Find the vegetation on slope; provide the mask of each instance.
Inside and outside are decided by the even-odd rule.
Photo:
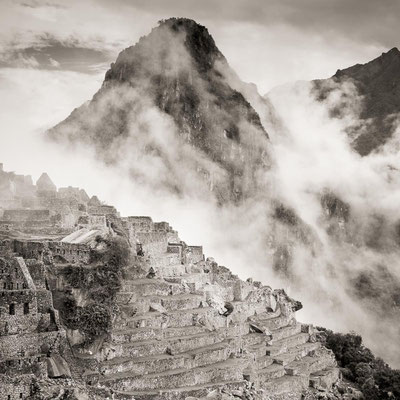
[[[333,351],[340,367],[345,378],[359,386],[365,398],[369,400],[400,399],[400,370],[394,370],[380,358],[376,358],[369,349],[363,345],[361,336],[351,333],[346,334],[336,333],[323,328],[317,328],[321,331],[321,338],[325,346]]]
[[[86,336],[88,343],[97,337],[107,333],[111,330],[112,313],[115,295],[120,288],[122,275],[122,268],[127,265],[129,258],[129,250],[127,242],[120,238],[102,238],[100,237],[96,239],[97,243],[96,249],[92,250],[91,255],[91,262],[90,266],[68,266],[64,268],[62,272],[65,279],[72,288],[77,289],[83,289],[87,292],[89,303],[83,307],[77,306],[75,298],[71,295],[65,297],[63,303],[61,314],[63,321],[68,328],[73,329],[77,329]]]

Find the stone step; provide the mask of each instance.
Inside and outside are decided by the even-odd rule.
[[[199,263],[187,263],[186,266],[186,270],[188,275],[193,274],[205,274],[204,267]]]
[[[264,356],[256,358],[255,361],[255,365],[256,369],[263,369],[271,365],[274,361],[272,357],[264,355]]]
[[[145,313],[151,310],[151,306],[157,306],[156,310],[161,308],[159,306],[167,312],[172,311],[179,310],[194,309],[199,307],[204,298],[204,294],[192,293],[184,293],[180,294],[161,296],[142,296],[135,301],[130,302],[130,303],[120,307],[123,313],[129,315],[129,310],[134,310],[138,313]]]
[[[262,333],[248,333],[250,334],[243,335],[242,338],[242,346],[246,348],[250,346],[259,344],[264,343],[269,339],[269,337]]]
[[[135,375],[162,372],[167,370],[182,369],[180,368],[190,369],[224,361],[229,357],[231,350],[228,339],[226,341],[212,345],[203,347],[184,353],[173,356],[165,354],[150,356],[135,358],[125,357],[115,358],[101,363],[101,367],[102,375],[107,376],[117,376],[121,373],[128,373]]]
[[[164,265],[155,265],[153,268],[156,274],[156,276],[161,277],[169,277],[182,276],[187,275],[186,265],[182,264],[166,264]]]
[[[267,349],[267,345],[265,341],[264,343],[260,343],[250,346],[248,346],[247,351],[251,354],[254,359],[255,360],[259,358],[265,357],[267,354],[266,355]]]
[[[123,329],[117,329],[112,331],[111,336],[111,342],[116,344],[128,342],[128,341],[132,342],[155,339],[160,340],[162,336],[162,330],[154,328],[127,328]]]
[[[309,334],[305,333],[297,333],[297,334],[281,339],[277,341],[271,346],[267,346],[266,353],[267,355],[274,356],[285,353],[290,349],[296,346],[306,343],[310,338]]]
[[[141,375],[119,374],[119,376],[107,377],[103,377],[101,383],[106,385],[117,391],[136,390],[173,389],[183,386],[192,386],[231,380],[237,381],[242,379],[242,371],[239,364],[243,360],[229,359],[219,363],[188,370],[183,368],[159,373],[153,373],[145,375]]]
[[[290,325],[293,320],[293,316],[291,315],[287,316],[283,315],[278,316],[267,319],[262,319],[258,316],[250,318],[250,324],[254,324],[256,326],[261,330],[267,334],[271,333],[271,332]]]
[[[273,344],[278,341],[287,337],[295,335],[302,332],[302,326],[300,323],[294,322],[294,323],[285,327],[280,328],[271,332],[271,338],[270,343]]]
[[[111,339],[113,343],[135,342],[139,341],[155,339],[160,340],[187,335],[192,335],[200,333],[207,331],[204,327],[200,326],[187,326],[183,327],[178,327],[162,329],[163,328],[131,328],[118,330],[114,330],[111,335]]]
[[[281,315],[282,315],[280,307],[276,307],[278,308],[274,311],[268,311],[270,312],[265,311],[258,313],[254,316],[249,319],[260,320],[267,320],[275,318],[280,316]]]
[[[166,315],[159,312],[150,312],[139,314],[129,318],[118,320],[114,325],[116,329],[121,329],[127,327],[140,327],[159,328],[191,326],[197,324],[201,325],[201,322],[195,322],[199,320],[213,318],[213,323],[217,323],[219,319],[221,325],[225,323],[225,318],[219,315],[218,311],[216,309],[209,307],[200,307],[200,308],[189,310],[178,310],[170,312]]]
[[[117,357],[107,361],[102,362],[100,368],[102,375],[110,379],[120,376],[121,373],[129,373],[135,375],[145,374],[149,373],[162,372],[167,370],[180,369],[185,367],[185,357],[172,357],[167,354],[159,354],[151,356],[134,358],[128,357]]]
[[[153,390],[141,391],[126,391],[121,393],[125,395],[133,396],[135,400],[185,400],[188,398],[201,398],[206,396],[211,392],[223,389],[229,392],[235,390],[240,390],[246,387],[246,381],[242,380],[236,381],[224,381],[193,386],[179,387],[168,390],[161,390],[157,391]]]
[[[272,364],[262,369],[258,370],[258,379],[261,381],[267,381],[272,379],[279,378],[285,375],[285,368],[281,365],[276,364]]]
[[[211,364],[217,363],[228,359],[231,354],[235,349],[233,344],[231,340],[227,339],[223,341],[215,344],[194,349],[184,354],[189,358],[185,364],[187,368],[193,368],[206,365]]]
[[[292,348],[286,353],[275,356],[273,356],[274,362],[285,366],[297,359],[300,359],[306,356],[310,353],[317,350],[321,347],[321,342],[310,343],[312,342],[308,342],[301,345]]]
[[[204,298],[204,294],[179,294],[177,295],[160,297],[161,304],[166,310],[171,311],[189,309],[194,309],[199,307],[201,303]]]
[[[185,283],[190,285],[193,284],[195,290],[199,290],[201,288],[207,283],[211,283],[211,278],[210,274],[204,273],[190,273],[183,276],[177,277],[165,277],[165,281],[178,284],[185,284]]]
[[[339,380],[340,376],[340,370],[334,367],[330,367],[316,372],[310,375],[310,386],[316,389],[321,390],[330,390],[335,383]]]
[[[178,254],[170,253],[163,253],[155,256],[151,255],[149,261],[154,270],[158,269],[167,268],[170,266],[174,266],[181,265],[184,267]]]
[[[133,279],[135,280],[124,279],[122,282],[120,294],[121,293],[125,292],[130,294],[130,296],[136,296],[137,299],[141,296],[163,296],[173,294],[179,294],[187,292],[188,288],[184,286],[179,284],[169,283],[162,279]]]
[[[291,376],[285,375],[276,379],[272,379],[267,381],[261,382],[260,387],[268,394],[268,398],[275,400],[301,399],[301,393],[309,387],[309,381],[308,376]],[[298,393],[298,397],[296,396]]]
[[[172,354],[177,354],[186,352],[201,347],[212,345],[221,342],[227,338],[228,332],[224,329],[211,332],[204,332],[192,335],[174,337],[160,341],[161,340],[149,340],[143,341],[122,343],[113,345],[112,357],[120,357],[124,356],[129,357],[143,357],[148,355],[165,354],[168,352]]]
[[[333,367],[337,364],[332,354],[327,351],[326,352],[324,348],[320,348],[311,355],[308,355],[299,360],[295,360],[291,362],[285,366],[286,373],[289,375],[313,374],[321,370]]]

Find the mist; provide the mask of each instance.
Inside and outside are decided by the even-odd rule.
[[[171,194],[167,185],[163,188],[157,187],[164,177],[157,174],[162,170],[156,158],[141,153],[143,146],[130,146],[129,142],[139,137],[140,131],[131,126],[131,136],[118,146],[120,152],[119,163],[112,165],[104,163],[90,146],[61,145],[48,140],[44,132],[68,115],[74,109],[91,97],[101,84],[102,76],[89,76],[85,74],[13,69],[2,72],[0,125],[3,131],[0,146],[0,158],[6,170],[13,170],[17,173],[32,175],[35,181],[46,170],[57,187],[72,186],[84,188],[89,195],[96,195],[105,203],[115,205],[121,215],[149,215],[156,221],[168,221],[180,234],[181,239],[190,244],[203,245],[206,255],[215,258],[220,264],[228,267],[245,279],[254,275],[253,271],[259,270],[261,275],[265,269],[265,253],[262,245],[263,239],[253,240],[252,235],[261,229],[259,215],[265,212],[264,206],[250,202],[239,207],[232,206],[221,209],[203,182],[195,176],[191,165],[185,167],[171,154],[169,161],[180,173],[186,183],[184,192]],[[134,122],[142,124],[147,121],[150,134],[146,139],[174,150],[171,144],[178,139],[172,121],[154,108],[146,107]],[[184,146],[183,151],[187,162],[194,156],[201,161],[201,157],[189,147]],[[144,179],[133,179],[132,170],[145,172]],[[197,191],[198,195],[193,195],[193,187],[203,187],[204,191]],[[20,114],[19,109],[24,109],[24,119]],[[136,151],[134,158],[131,151]]]
[[[269,93],[267,99],[261,98],[254,87],[243,86],[224,67],[218,66],[227,82],[241,92],[258,112],[269,135],[268,141],[243,119],[238,122],[244,131],[252,131],[244,145],[264,149],[270,158],[269,163],[256,171],[256,189],[239,203],[220,203],[204,175],[215,177],[214,186],[223,186],[227,183],[226,171],[214,160],[185,141],[173,119],[159,109],[150,96],[146,95],[146,83],[140,80],[135,87],[111,88],[86,115],[87,103],[77,114],[88,128],[81,138],[78,126],[67,134],[64,140],[52,141],[43,133],[68,116],[72,110],[91,98],[102,82],[102,74],[90,76],[74,72],[4,69],[1,76],[0,124],[2,128],[0,158],[6,169],[37,177],[46,170],[57,186],[78,186],[118,209],[122,215],[149,215],[156,221],[168,221],[188,244],[203,245],[205,253],[243,278],[251,277],[273,287],[283,287],[305,306],[299,314],[301,320],[341,331],[354,330],[363,335],[366,344],[394,366],[400,365],[397,341],[399,335],[398,312],[381,309],[382,299],[361,298],[354,291],[354,285],[361,273],[369,274],[385,289],[392,291],[384,277],[380,283],[377,270],[387,268],[392,281],[400,281],[399,252],[394,223],[399,220],[399,157],[400,131],[381,151],[362,158],[352,150],[346,128],[358,122],[357,112],[361,99],[351,82],[335,89],[324,103],[316,101],[309,83],[299,83],[278,88]],[[127,109],[125,135],[108,137],[106,145],[90,134],[97,130],[110,110]],[[350,221],[328,220],[321,205],[321,197],[326,189],[350,206]],[[273,217],[276,203],[281,203],[294,210],[300,221],[298,229],[308,240],[300,240],[297,233]],[[292,262],[285,274],[275,267],[276,256],[282,244],[290,248]],[[174,46],[179,50],[171,60],[172,73],[189,68],[190,61],[181,47]],[[328,110],[336,105],[346,111],[341,119],[333,118]],[[215,126],[216,138],[223,138],[223,126]],[[202,97],[210,100],[204,87],[196,86]],[[255,160],[245,157],[243,165]],[[375,237],[378,227],[381,244]]]
[[[292,272],[296,278],[291,286],[291,293],[301,299],[306,307],[299,313],[303,319],[343,332],[352,330],[362,335],[367,346],[395,366],[399,366],[398,341],[400,329],[398,305],[388,293],[395,297],[400,283],[398,237],[393,227],[400,218],[398,206],[399,198],[398,148],[393,143],[398,141],[397,135],[381,150],[363,158],[351,148],[351,139],[346,132],[349,127],[360,123],[358,113],[362,100],[351,81],[336,87],[324,102],[317,101],[312,82],[299,82],[274,89],[267,95],[280,119],[284,121],[284,127],[271,132],[276,164],[274,173],[277,192],[315,232],[321,244],[318,253],[311,255],[309,249],[297,245],[293,259]],[[328,190],[349,206],[350,218],[333,221],[325,216],[321,206],[321,195]],[[362,292],[366,287],[359,288],[359,277],[369,277],[367,294]],[[332,117],[331,109],[338,106],[343,114],[341,119]],[[388,275],[384,280],[379,277],[383,269]],[[368,291],[373,286],[375,291]]]

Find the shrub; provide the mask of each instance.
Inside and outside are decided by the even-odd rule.
[[[60,315],[64,324],[70,329],[79,329],[79,308],[77,307],[75,299],[69,296],[65,298],[64,297],[62,305],[60,309]]]
[[[334,353],[339,365],[342,369],[344,377],[359,385],[366,399],[370,400],[395,399],[400,399],[400,371],[393,369],[381,359],[375,357],[371,351],[363,345],[361,336],[351,333],[347,334],[335,333],[329,330],[322,328],[318,328],[322,333],[321,337],[326,347],[330,348]]]
[[[88,336],[88,338],[94,338],[100,336],[109,332],[111,327],[111,317],[109,309],[103,305],[99,304],[90,304],[80,310],[79,317],[80,322],[79,327],[80,331]]]
[[[91,251],[91,266],[68,266],[63,269],[63,274],[66,280],[73,288],[84,289],[87,291],[89,299],[93,302],[83,307],[77,307],[76,303],[73,297],[67,296],[64,300],[61,311],[62,320],[68,328],[77,329],[86,336],[89,342],[98,336],[108,333],[111,327],[112,309],[115,295],[120,288],[121,284],[122,270],[128,263],[130,254],[128,244],[124,239],[117,237],[108,238],[96,237],[97,247]]]
[[[90,259],[92,263],[101,263],[115,269],[115,270],[119,270],[123,267],[127,265],[129,261],[129,248],[127,242],[123,239],[118,237],[108,238],[97,237],[96,241],[99,245],[103,243],[103,249],[100,250],[96,249],[92,249]]]

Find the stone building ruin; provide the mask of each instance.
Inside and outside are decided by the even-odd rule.
[[[25,260],[14,252],[12,246],[2,246],[0,254],[0,385],[3,389],[0,393],[0,399],[29,399],[31,395],[31,385],[33,377],[40,378],[48,377],[48,368],[55,360],[63,374],[70,374],[68,365],[62,357],[66,348],[66,341],[65,332],[60,324],[58,313],[53,306],[52,294],[46,287],[44,264],[34,259]]]
[[[187,245],[167,222],[155,222],[148,216],[120,217],[115,207],[103,205],[97,197],[90,198],[78,188],[57,189],[46,173],[34,186],[25,177],[27,188],[17,193],[14,189],[15,176],[0,169],[0,187],[9,188],[0,194],[0,205],[3,209],[0,224],[0,387],[0,400],[30,399],[33,395],[33,381],[60,397],[71,387],[79,387],[88,399],[182,400],[202,399],[209,395],[226,393],[227,399],[282,400],[300,400],[306,391],[329,393],[340,378],[334,355],[317,340],[316,331],[311,325],[297,322],[295,314],[302,304],[293,300],[282,290],[276,290],[252,280],[243,281],[229,270],[204,255],[202,246]],[[129,261],[120,271],[120,285],[108,305],[111,321],[108,331],[88,342],[78,326],[67,325],[58,309],[65,299],[82,311],[90,302],[90,287],[85,280],[71,283],[64,271],[82,271],[92,278],[98,271],[92,253],[101,243],[101,239],[121,239],[129,248]],[[29,207],[23,207],[22,193],[33,196]],[[73,223],[64,224],[64,215],[71,212]],[[2,202],[8,196],[17,204]]]

